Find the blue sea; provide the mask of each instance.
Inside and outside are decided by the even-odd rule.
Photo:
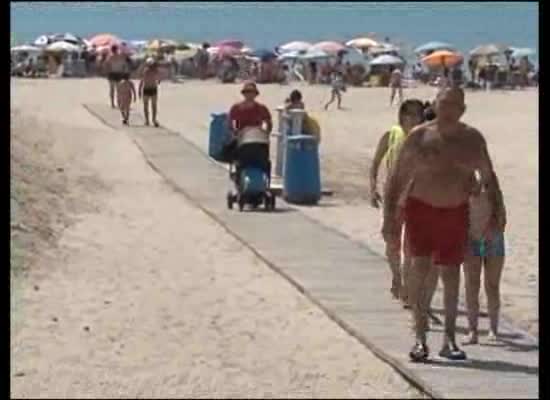
[[[87,38],[97,33],[111,33],[128,40],[167,38],[194,42],[215,41],[228,38],[243,40],[248,46],[269,48],[294,40],[316,41],[327,40],[346,40],[373,33],[381,40],[388,37],[392,43],[400,44],[407,54],[416,46],[432,40],[448,42],[465,52],[480,44],[499,43],[517,47],[530,47],[538,50],[538,3],[532,2],[321,2],[156,2],[43,2],[11,2],[11,22],[12,42],[19,44],[33,40],[41,34],[70,32]]]

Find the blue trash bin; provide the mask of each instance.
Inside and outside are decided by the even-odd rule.
[[[213,158],[218,161],[222,161],[221,158],[223,148],[225,144],[229,142],[230,138],[230,133],[228,123],[228,114],[224,112],[222,113],[211,113],[212,120],[210,124],[209,135],[209,143],[208,152],[209,156]]]
[[[291,203],[302,204],[316,204],[321,198],[320,168],[318,148],[318,144],[315,138],[309,135],[293,135],[288,137],[286,149],[284,169],[283,196],[285,200]]]

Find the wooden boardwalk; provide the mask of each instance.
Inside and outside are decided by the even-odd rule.
[[[450,362],[436,356],[442,340],[442,326],[434,324],[428,338],[433,355],[430,363],[416,364],[408,361],[408,352],[414,340],[410,325],[410,314],[388,296],[389,275],[385,260],[365,246],[350,240],[338,232],[315,221],[278,199],[278,210],[270,213],[262,211],[242,212],[226,209],[225,193],[229,186],[227,171],[208,158],[204,152],[179,134],[163,128],[151,128],[140,126],[123,127],[120,122],[119,113],[105,105],[84,105],[88,110],[107,125],[130,135],[142,151],[148,163],[174,187],[215,220],[325,311],[327,315],[381,358],[390,364],[415,385],[434,398],[539,398],[538,355],[538,345],[531,337],[504,323],[501,330],[502,340],[495,344],[485,343],[482,335],[480,345],[465,347],[469,359],[461,362]],[[462,312],[458,322],[460,339],[466,325],[465,316]],[[482,334],[488,329],[487,318],[480,318],[480,330]],[[442,309],[440,302],[437,298],[434,307]]]

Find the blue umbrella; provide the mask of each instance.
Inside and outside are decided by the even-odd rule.
[[[419,53],[423,53],[432,51],[443,50],[451,50],[451,51],[455,50],[454,46],[444,42],[440,42],[434,41],[435,42],[430,42],[420,46],[415,49],[414,52],[418,54]]]
[[[277,53],[276,55],[273,51],[266,49],[259,49],[252,52],[251,56],[254,57],[261,59],[263,61],[267,61],[271,59],[277,58]]]
[[[512,52],[511,56],[514,58],[520,58],[524,57],[533,56],[537,53],[534,49],[526,48],[511,48]]]
[[[370,62],[370,65],[400,65],[404,64],[404,62],[401,58],[391,55],[382,55],[378,57],[377,57]]]

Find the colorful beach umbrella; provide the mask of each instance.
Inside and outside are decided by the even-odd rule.
[[[429,55],[421,59],[422,62],[431,67],[441,67],[439,66],[447,67],[451,67],[458,64],[464,60],[461,54],[445,50],[440,51],[436,51]]]
[[[440,42],[434,41],[433,42],[429,42],[416,48],[414,52],[418,54],[424,53],[432,51],[444,50],[448,50],[452,51],[456,49],[450,44],[444,42]]]
[[[231,39],[225,39],[215,44],[214,47],[219,47],[217,48],[226,47],[231,47],[236,48],[240,50],[244,47],[244,43],[242,41]]]
[[[346,46],[343,44],[338,42],[332,41],[324,41],[315,44],[308,50],[319,50],[326,53],[330,55],[335,55],[342,51],[346,51]]]
[[[492,44],[488,44],[486,45],[482,45],[478,46],[472,50],[469,53],[471,57],[487,57],[499,55],[501,53],[501,49],[496,45]]]
[[[220,47],[212,47],[206,50],[209,52],[209,53],[217,58],[230,57],[235,57],[241,55],[241,50],[231,46],[222,46]]]
[[[404,60],[398,57],[391,55],[380,55],[374,59],[368,64],[373,65],[400,65],[404,64]]]
[[[99,34],[89,39],[89,41],[92,45],[97,47],[106,46],[119,45],[121,41],[121,39],[114,35],[110,34]]]
[[[284,53],[296,51],[306,51],[312,47],[312,44],[308,42],[300,41],[294,41],[287,43],[278,47],[278,49],[280,53]]]
[[[346,46],[357,48],[363,50],[378,46],[379,44],[378,42],[373,39],[366,37],[361,37],[363,38],[358,38],[351,40],[346,43]]]

